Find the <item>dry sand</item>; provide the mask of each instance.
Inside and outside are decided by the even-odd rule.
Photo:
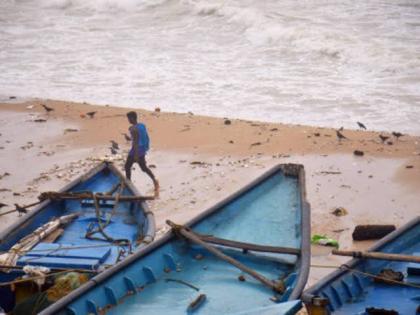
[[[306,170],[307,196],[312,208],[312,233],[325,234],[338,240],[342,248],[367,248],[372,242],[351,242],[351,232],[356,224],[394,224],[398,226],[419,214],[420,196],[420,137],[404,136],[397,140],[389,133],[381,133],[390,137],[386,143],[382,143],[377,132],[353,130],[344,130],[343,134],[350,139],[339,142],[333,129],[258,122],[230,119],[230,124],[225,124],[225,119],[197,116],[192,113],[181,114],[138,110],[150,133],[152,148],[147,159],[161,183],[161,198],[149,203],[156,216],[159,235],[168,229],[163,222],[167,219],[182,223],[233,192],[272,166],[279,163],[303,163]],[[128,125],[125,115],[127,108],[41,100],[0,104],[0,202],[8,204],[23,204],[33,201],[39,193],[45,190],[56,190],[103,158],[111,158],[121,169],[129,146],[121,133],[127,133]],[[330,256],[330,248],[312,247],[312,264],[337,265],[347,259]],[[142,193],[151,193],[153,183],[137,168],[133,173],[133,181]],[[331,270],[322,268],[312,268],[309,285]],[[0,217],[0,230],[18,217],[16,213]],[[109,149],[111,139],[120,143],[121,154],[111,155]],[[337,217],[330,213],[336,207],[347,208],[349,215]],[[50,114],[46,113],[40,104],[45,104],[55,109]],[[354,156],[353,150],[363,150],[364,157]],[[92,119],[85,115],[91,111],[98,111]],[[202,165],[191,165],[195,161],[206,162]],[[34,122],[44,118],[46,122]]]

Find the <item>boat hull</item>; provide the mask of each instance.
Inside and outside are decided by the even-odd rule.
[[[365,314],[367,308],[383,309],[396,311],[400,314],[415,314],[420,302],[420,275],[407,274],[407,268],[413,263],[367,259],[352,259],[341,268],[322,279],[316,284],[304,292],[303,299],[309,308],[313,308],[314,304],[327,303],[325,311],[334,314]],[[388,253],[412,255],[420,256],[420,217],[417,217],[402,227],[386,236],[372,247],[369,251]],[[371,275],[376,275],[384,268],[400,272],[406,276],[404,281],[410,284],[395,284],[377,283]],[[418,264],[416,268],[420,271]]]
[[[188,306],[203,293],[207,297],[195,312],[202,314],[294,314],[300,307],[300,301],[295,301],[300,296],[307,279],[309,267],[309,205],[305,200],[304,171],[302,166],[290,164],[276,166],[239,191],[204,212],[190,221],[186,225],[196,232],[262,245],[292,247],[300,249],[299,255],[248,252],[219,246],[219,250],[270,279],[282,280],[287,288],[283,294],[278,294],[256,281],[250,276],[213,256],[204,248],[191,244],[169,232],[161,238],[114,267],[97,276],[62,300],[45,310],[41,314],[54,314],[58,312],[74,314],[100,313],[105,312],[112,314],[183,314],[188,311]]]
[[[24,254],[20,255],[17,261],[17,267],[22,267],[27,265],[48,267],[52,269],[71,269],[94,270],[99,271],[114,264],[128,254],[131,249],[133,251],[145,246],[153,240],[155,232],[155,224],[153,216],[144,202],[135,201],[119,202],[116,206],[114,201],[99,202],[99,210],[105,221],[109,218],[109,225],[104,229],[108,236],[112,236],[114,240],[125,240],[117,246],[115,242],[106,241],[100,233],[93,234],[92,238],[86,238],[86,232],[98,222],[96,210],[92,200],[46,200],[0,234],[0,251],[5,253],[26,236],[45,226],[55,218],[64,217],[68,215],[76,217],[65,225],[54,240],[43,239],[37,244]],[[90,171],[69,184],[59,191],[63,193],[86,191],[105,193],[122,183],[119,193],[125,196],[138,196],[139,194],[135,187],[110,163],[101,163]],[[9,286],[1,286],[0,291],[0,306],[6,311],[10,311],[16,303],[14,295]],[[16,268],[8,272],[4,269],[0,274],[0,282],[11,281],[23,275],[23,271]],[[125,251],[125,255],[120,252],[121,248]]]

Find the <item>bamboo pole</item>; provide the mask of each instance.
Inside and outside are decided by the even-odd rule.
[[[356,258],[369,259],[383,260],[394,261],[398,261],[409,262],[420,263],[420,256],[415,256],[398,254],[394,254],[378,252],[371,252],[351,251],[333,250],[331,254],[343,256],[348,256]]]
[[[211,236],[203,235],[195,233],[201,240],[205,242],[228,247],[237,248],[244,250],[263,252],[279,253],[284,254],[300,255],[300,250],[295,248],[284,247],[280,247],[261,245],[249,243],[234,241],[215,237]]]
[[[270,280],[265,277],[254,270],[244,265],[238,261],[231,257],[225,254],[216,248],[208,244],[202,240],[192,231],[180,225],[178,225],[169,220],[165,221],[173,230],[194,243],[200,245],[217,257],[227,262],[236,267],[242,271],[248,274],[266,286],[272,289],[277,292],[282,293],[284,292],[285,288],[283,283]]]
[[[90,193],[66,193],[48,192],[40,194],[39,199],[44,200],[48,199],[55,200],[73,200],[90,199],[94,199],[94,195]],[[117,199],[121,202],[128,201],[140,201],[153,200],[156,198],[153,196],[121,196]],[[96,194],[96,200],[115,200],[118,198],[114,196]]]

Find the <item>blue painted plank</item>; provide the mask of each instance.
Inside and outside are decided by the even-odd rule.
[[[54,268],[85,269],[96,269],[100,263],[98,259],[69,258],[67,257],[42,257],[24,256],[18,259],[17,265],[20,266],[31,265],[38,266],[42,266]]]
[[[61,248],[77,247],[77,245],[71,244],[42,243],[37,244],[32,250],[25,254],[25,256],[40,257],[46,257],[44,256],[53,257],[81,258],[88,259],[97,259],[100,263],[104,262],[111,252],[111,248],[107,247],[79,248],[69,249],[58,249]]]

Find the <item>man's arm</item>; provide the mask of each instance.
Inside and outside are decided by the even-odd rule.
[[[132,147],[133,153],[135,160],[139,155],[139,135],[138,130],[135,126],[131,126],[129,130],[131,135],[132,141]]]

